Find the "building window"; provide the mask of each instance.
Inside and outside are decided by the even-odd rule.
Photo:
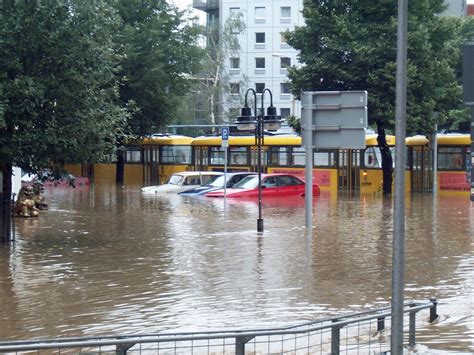
[[[290,67],[291,65],[291,58],[287,57],[281,57],[280,60],[280,68],[282,69],[286,69]]]
[[[259,44],[265,44],[265,32],[256,32],[256,43]]]
[[[230,58],[230,68],[233,69],[239,69],[240,67],[240,58]]]
[[[281,94],[290,94],[290,88],[289,83],[281,83],[280,86],[280,90]]]
[[[240,13],[240,7],[230,7],[229,10],[230,17],[234,17],[239,15]]]
[[[230,86],[230,93],[233,95],[239,95],[240,93],[240,84],[238,83],[231,83]]]
[[[265,69],[265,58],[258,57],[260,58],[255,58],[255,67],[258,69]]]
[[[264,7],[255,7],[255,20],[265,20],[266,14],[266,8]]]
[[[281,32],[280,35],[280,40],[281,44],[287,44],[287,40],[284,32]]]
[[[281,108],[280,111],[280,115],[282,119],[286,119],[290,114],[290,108]]]
[[[265,83],[256,83],[255,85],[255,89],[257,94],[261,94],[263,91],[265,87]]]
[[[287,19],[291,18],[291,7],[287,6],[282,6],[281,9],[281,19]]]

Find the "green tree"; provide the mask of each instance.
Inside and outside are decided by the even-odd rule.
[[[157,0],[118,0],[117,6],[122,22],[120,32],[116,38],[123,51],[121,67],[120,97],[124,105],[132,101],[136,107],[129,123],[132,134],[142,136],[156,132],[161,129],[175,117],[182,95],[189,90],[191,83],[189,78],[199,67],[203,51],[197,45],[198,28],[188,24],[184,13],[165,1]]]
[[[112,39],[118,28],[117,14],[105,1],[71,0],[59,0],[46,2],[24,1],[4,3],[0,13],[0,165],[3,177],[3,200],[11,197],[11,180],[12,166],[17,166],[28,172],[37,172],[45,168],[60,171],[65,163],[97,161],[114,150],[116,137],[120,136],[127,119],[127,112],[118,105],[117,65],[119,59]],[[8,238],[8,221],[4,221],[3,239]],[[3,216],[9,216],[8,212],[3,211]]]
[[[130,105],[133,109],[129,122],[128,131],[130,136],[139,137],[158,132],[164,128],[169,122],[177,118],[179,108],[182,104],[182,96],[190,90],[191,81],[187,79],[197,70],[202,53],[202,49],[197,46],[198,29],[188,24],[185,13],[165,1],[157,0],[119,0],[112,2],[117,9],[121,19],[121,27],[115,39],[123,54],[121,62],[121,70],[119,74],[120,86],[120,98],[123,105]],[[124,140],[118,140],[116,179],[117,183],[123,183],[124,161],[123,150]]]
[[[304,65],[300,68],[290,68],[289,73],[292,90],[296,93],[307,90],[367,90],[369,94],[369,123],[377,126],[379,134],[385,134],[385,129],[392,130],[394,126],[395,114],[396,44],[397,27],[397,3],[389,0],[374,1],[366,0],[306,0],[303,12],[307,26],[297,28],[288,34],[288,43],[300,51],[299,59]],[[453,114],[457,115],[462,108],[462,90],[460,78],[461,44],[473,34],[473,20],[438,16],[444,9],[443,0],[419,0],[409,2],[408,29],[408,77],[407,100],[407,134],[418,133],[428,134],[434,130],[434,112],[440,112],[439,125],[453,124]],[[380,137],[385,177],[390,180],[384,182],[384,192],[389,193],[391,183],[391,162],[386,160],[391,158],[387,147],[383,144],[385,137]]]

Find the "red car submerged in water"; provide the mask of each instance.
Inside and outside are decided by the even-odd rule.
[[[289,174],[262,174],[262,198],[267,197],[305,196],[305,182],[297,177]],[[258,175],[252,175],[243,179],[231,188],[226,189],[226,197],[231,198],[249,198],[258,197]],[[211,197],[224,197],[224,189],[219,190],[207,193],[206,196]],[[319,185],[313,183],[313,196],[320,196],[320,190]]]

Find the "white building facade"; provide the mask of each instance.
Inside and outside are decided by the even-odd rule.
[[[287,44],[283,33],[288,30],[292,30],[297,26],[302,26],[304,22],[302,14],[303,0],[241,0],[237,1],[225,0],[194,0],[193,6],[197,9],[207,12],[208,20],[218,20],[221,25],[231,16],[235,14],[241,14],[241,18],[245,25],[245,31],[237,34],[240,45],[240,51],[227,59],[227,71],[230,77],[231,91],[229,97],[224,98],[225,105],[224,110],[229,111],[231,117],[238,115],[238,110],[241,106],[241,99],[248,88],[253,88],[260,94],[264,88],[270,89],[273,94],[273,104],[277,109],[277,113],[284,118],[291,114],[299,116],[300,105],[290,92],[287,74],[287,67],[297,65],[297,51]],[[264,107],[269,107],[271,98],[267,92],[264,96]],[[258,95],[258,108],[262,96]]]

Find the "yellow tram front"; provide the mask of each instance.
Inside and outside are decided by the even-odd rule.
[[[192,150],[191,143],[193,138],[185,136],[159,134],[161,135],[154,135],[144,138],[141,142],[141,146],[143,150],[143,180],[144,186],[156,185],[165,183],[173,173],[185,171],[190,169],[192,165]]]
[[[436,155],[437,159],[436,185],[433,184],[434,167],[433,160],[433,156],[434,142],[430,141],[426,136],[418,136],[408,137],[406,141],[408,156],[408,165],[411,175],[411,191],[416,193],[421,192],[432,192],[433,186],[436,186],[437,192],[442,195],[461,196],[468,196],[470,189],[470,182],[467,172],[469,164],[470,150],[471,140],[469,134],[452,133],[450,134],[437,134],[437,150]]]

